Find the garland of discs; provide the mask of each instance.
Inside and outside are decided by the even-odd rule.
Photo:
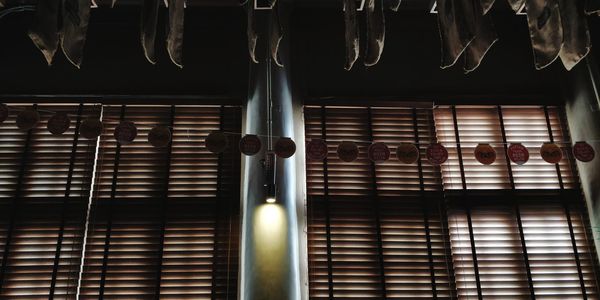
[[[218,131],[212,131],[205,140],[205,146],[211,152],[217,154],[223,153],[229,146],[229,140],[228,135],[239,135],[239,133],[229,133]],[[131,121],[123,120],[116,127],[113,133],[115,140],[122,145],[131,144],[136,138],[138,133],[137,126]],[[148,142],[153,146],[158,148],[167,147],[171,142],[172,136],[171,129],[166,126],[155,126],[148,132]],[[68,114],[63,112],[56,112],[48,119],[47,128],[52,135],[59,135],[65,133],[70,127],[72,122]],[[39,123],[41,118],[39,112],[34,109],[25,109],[19,111],[16,117],[16,125],[18,129],[25,131],[35,128]],[[329,153],[329,148],[327,142],[321,139],[312,139],[306,143],[306,155],[309,160],[320,161],[326,159]],[[403,143],[396,147],[396,157],[402,164],[415,164],[420,158],[420,151],[417,144]],[[80,123],[79,134],[86,139],[96,139],[103,133],[103,122],[97,118],[87,118]],[[556,143],[548,142],[541,145],[539,154],[544,161],[551,164],[559,163],[565,155],[564,149]],[[508,159],[518,165],[524,165],[529,161],[530,157],[529,149],[521,143],[512,143],[505,146]],[[448,160],[449,154],[447,148],[440,143],[433,143],[427,146],[425,153],[427,161],[433,165],[442,165]],[[258,155],[262,148],[261,138],[254,134],[247,134],[241,138],[238,146],[241,153],[248,156]],[[385,143],[379,142],[370,143],[367,150],[368,158],[375,163],[382,163],[389,160],[391,155],[391,150]],[[473,154],[476,160],[483,165],[491,165],[496,161],[497,153],[493,146],[488,143],[480,143],[475,148]],[[350,163],[357,160],[360,152],[357,144],[353,141],[342,141],[337,146],[336,152],[340,160]],[[586,163],[595,160],[595,148],[586,141],[578,141],[572,145],[572,154],[579,161]],[[290,137],[280,137],[275,143],[273,151],[278,157],[286,159],[292,157],[295,153],[297,148],[295,143]],[[0,103],[0,125],[6,120],[10,113],[9,106]]]

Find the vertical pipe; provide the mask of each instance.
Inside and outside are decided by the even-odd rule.
[[[325,214],[326,218],[326,236],[327,258],[328,282],[328,288],[329,298],[334,299],[333,272],[332,252],[331,229],[331,219],[330,212],[331,214],[329,194],[328,169],[328,160],[326,156],[323,162],[324,188]],[[321,110],[321,137],[326,143],[327,139],[327,128],[326,107],[322,105]]]

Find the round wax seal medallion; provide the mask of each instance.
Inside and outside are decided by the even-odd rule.
[[[274,147],[275,149],[275,154],[279,157],[284,158],[288,158],[292,156],[296,151],[296,145],[294,141],[290,138],[286,137],[281,137],[276,143]]]
[[[419,158],[420,157],[419,150],[414,144],[405,143],[401,144],[400,144],[396,150],[396,154],[399,161],[405,164],[414,164]]]
[[[71,122],[70,118],[67,114],[63,112],[59,112],[54,115],[49,119],[47,124],[47,128],[52,134],[57,135],[62,134],[68,130],[70,126]]]
[[[545,143],[541,148],[540,153],[543,159],[547,162],[553,164],[555,164],[561,161],[563,157],[563,154],[561,149],[557,144],[553,143]]]
[[[205,140],[205,144],[207,149],[211,152],[217,154],[224,152],[228,145],[228,140],[227,136],[223,133],[219,131],[214,131],[209,134]]]
[[[508,148],[508,154],[509,158],[512,162],[516,164],[521,165],[525,164],[529,159],[530,155],[528,150],[526,147],[519,143],[514,143],[516,144],[511,144]]]
[[[246,135],[240,140],[239,145],[240,151],[244,154],[250,156],[252,156],[261,151],[262,145],[260,138],[256,135],[248,134],[250,135]]]
[[[157,126],[153,128],[152,128],[150,132],[148,134],[148,142],[153,146],[157,148],[162,148],[168,146],[171,141],[172,136],[169,127],[165,126]]]
[[[95,139],[95,138],[99,137],[102,132],[103,128],[103,124],[102,123],[99,119],[93,118],[88,118],[81,123],[79,131],[80,131],[81,136],[82,136],[87,139]]]
[[[490,165],[494,163],[496,159],[496,152],[493,147],[488,144],[479,144],[475,149],[474,154],[477,161],[484,165]]]
[[[39,124],[40,117],[39,113],[35,110],[29,109],[22,111],[17,115],[16,124],[19,129],[24,130],[29,130],[37,126],[38,122]]]
[[[123,121],[115,128],[114,135],[115,139],[121,144],[124,145],[128,144],[134,141],[137,136],[137,129],[134,123],[130,121]]]
[[[328,152],[328,147],[325,141],[321,139],[312,139],[306,146],[307,157],[311,160],[321,161],[327,158]]]
[[[337,152],[340,159],[345,162],[352,162],[358,158],[359,152],[358,146],[353,142],[346,141],[342,141],[339,145],[337,149]]]
[[[388,160],[390,156],[390,151],[388,147],[384,143],[378,142],[370,145],[368,149],[368,156],[370,160],[377,163],[384,162]]]
[[[7,105],[0,103],[0,124],[4,122],[8,118],[9,114],[9,110]]]
[[[574,146],[573,147],[573,153],[576,159],[582,162],[588,162],[592,161],[595,157],[595,151],[593,147],[589,144],[586,142],[582,141],[580,142],[576,142]]]
[[[432,144],[428,147],[426,152],[428,161],[433,165],[440,165],[446,162],[448,158],[448,151],[443,145],[439,143],[434,143],[436,144]]]

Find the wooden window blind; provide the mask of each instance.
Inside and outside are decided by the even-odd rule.
[[[578,186],[571,167],[570,139],[566,127],[566,120],[560,107],[507,106],[439,106],[434,111],[437,134],[440,142],[446,146],[449,152],[449,159],[442,169],[444,189],[511,189],[514,184],[514,189],[559,189],[562,184],[564,188],[574,188]],[[560,173],[555,172],[555,166],[544,162],[539,154],[540,146],[546,142],[555,142],[563,148],[564,158],[558,165]],[[530,159],[525,165],[507,164],[506,149],[507,143],[521,143],[529,149]],[[483,165],[476,161],[473,153],[478,143],[490,143],[497,151],[497,161],[491,165]],[[562,183],[558,181],[560,176]]]
[[[424,153],[427,145],[435,140],[432,111],[408,108],[352,107],[336,107],[306,106],[304,112],[307,140],[317,138],[326,140],[329,146],[329,154],[325,162],[307,161],[310,299],[344,299],[348,298],[371,299],[446,299],[453,298],[454,284],[444,212],[440,207],[441,179],[438,168],[424,164]],[[417,165],[403,165],[396,161],[393,151],[391,161],[376,165],[367,160],[367,146],[373,141],[384,142],[393,149],[402,142],[417,143],[423,156]],[[338,143],[345,140],[358,142],[360,153],[358,160],[351,163],[342,162],[337,157],[336,148]]]
[[[230,135],[228,151],[220,155],[210,154],[204,146],[204,140],[211,131],[241,132],[241,111],[239,107],[207,106],[104,106],[105,131],[101,138],[95,187],[90,220],[81,290],[81,299],[136,299],[235,299],[237,293],[240,155],[236,147],[239,135]],[[138,136],[134,142],[125,146],[118,145],[112,135],[114,128],[123,118],[132,121],[138,126]],[[148,130],[157,125],[172,127],[173,139],[170,146],[162,149],[153,148],[147,141]]]
[[[83,241],[87,207],[89,196],[96,142],[78,137],[79,126],[82,120],[88,117],[98,117],[100,113],[100,106],[91,104],[51,104],[13,104],[9,118],[0,128],[0,299],[75,299]],[[24,109],[35,109],[41,114],[41,120],[37,127],[28,131],[21,131],[17,129],[15,121],[17,112]],[[56,112],[64,112],[70,115],[72,124],[70,129],[62,135],[53,135],[46,129],[47,121]]]
[[[544,194],[538,192],[510,195],[511,201],[496,195],[462,196],[457,199],[450,197],[449,223],[456,276],[456,282],[459,298],[466,299],[598,299],[596,276],[596,258],[589,235],[589,224],[586,215],[586,208],[582,205],[580,196],[576,191],[560,193],[549,191]]]

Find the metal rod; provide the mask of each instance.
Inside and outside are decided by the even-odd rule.
[[[328,287],[329,299],[334,299],[333,274],[332,247],[331,228],[331,219],[330,212],[331,214],[329,194],[328,169],[328,160],[326,156],[323,162],[324,188],[325,214],[326,220],[326,237],[327,259],[328,281]],[[327,128],[326,107],[321,105],[321,137],[326,143],[327,139]]]
[[[169,191],[170,173],[172,154],[172,141],[168,145],[165,155],[165,166],[164,170],[165,174],[165,180],[163,183],[163,194],[161,198],[160,207],[161,218],[160,237],[157,262],[157,267],[155,289],[155,299],[160,299],[161,291],[162,271],[164,251],[165,235],[165,230],[167,219],[167,204]],[[174,129],[175,111],[176,107],[172,104],[169,119],[169,128],[171,131],[171,137],[174,138],[173,127]]]
[[[376,171],[376,167],[375,163],[371,160],[370,165],[372,184],[371,188],[375,219],[379,263],[381,283],[382,298],[387,299],[386,281],[385,272],[385,266],[383,248],[383,240],[381,231],[380,212],[380,206],[378,192],[377,176]],[[368,129],[369,139],[373,142],[372,114],[372,110],[370,106],[367,108],[368,112]]]
[[[423,212],[423,217],[425,233],[426,237],[428,258],[429,264],[431,285],[433,298],[434,300],[438,298],[437,294],[437,290],[435,270],[433,254],[429,221],[429,199],[425,195],[425,187],[423,173],[423,169],[420,157],[417,161],[419,178],[420,196]],[[414,136],[415,142],[417,149],[420,149],[420,139],[418,123],[418,119],[417,108],[412,108],[413,116],[413,126]]]
[[[65,190],[65,194],[62,202],[61,215],[61,222],[59,228],[59,235],[57,239],[57,243],[55,253],[52,276],[49,296],[49,300],[53,300],[55,292],[57,278],[64,236],[64,232],[66,220],[66,207],[70,199],[72,181],[76,157],[79,138],[79,130],[81,122],[81,117],[84,105],[80,102],[77,115],[78,115],[75,128],[73,139],[66,185]]]
[[[108,205],[109,212],[107,218],[107,225],[105,237],[105,242],[104,247],[100,282],[99,291],[99,298],[100,300],[104,299],[105,286],[107,269],[108,269],[108,262],[112,230],[112,218],[114,202],[116,195],[116,189],[118,181],[118,177],[120,161],[121,146],[119,142],[117,142],[116,149],[111,189],[110,197]],[[125,116],[126,104],[121,106],[120,120],[124,120]]]
[[[223,177],[222,170],[223,158],[224,154],[220,153],[218,156],[217,185],[217,193],[215,201],[214,214],[215,219],[214,228],[213,245],[212,278],[211,299],[215,300],[217,296],[215,287],[217,282],[216,277],[218,272],[216,271],[218,266],[217,262],[218,260],[218,241],[220,237],[219,234],[220,205],[222,201],[222,186],[223,188],[222,177]],[[223,131],[224,129],[224,121],[225,117],[224,113],[224,109],[222,106],[220,109],[220,130]]]
[[[482,290],[478,264],[476,246],[473,227],[471,210],[470,201],[468,197],[466,197],[466,211],[469,233],[472,255],[473,262],[476,281],[477,292],[479,300],[483,300]],[[452,105],[452,110],[453,122],[455,137],[457,145],[457,151],[461,176],[463,196],[465,195],[467,188],[466,179],[462,154],[459,129],[458,125],[456,107]]]

